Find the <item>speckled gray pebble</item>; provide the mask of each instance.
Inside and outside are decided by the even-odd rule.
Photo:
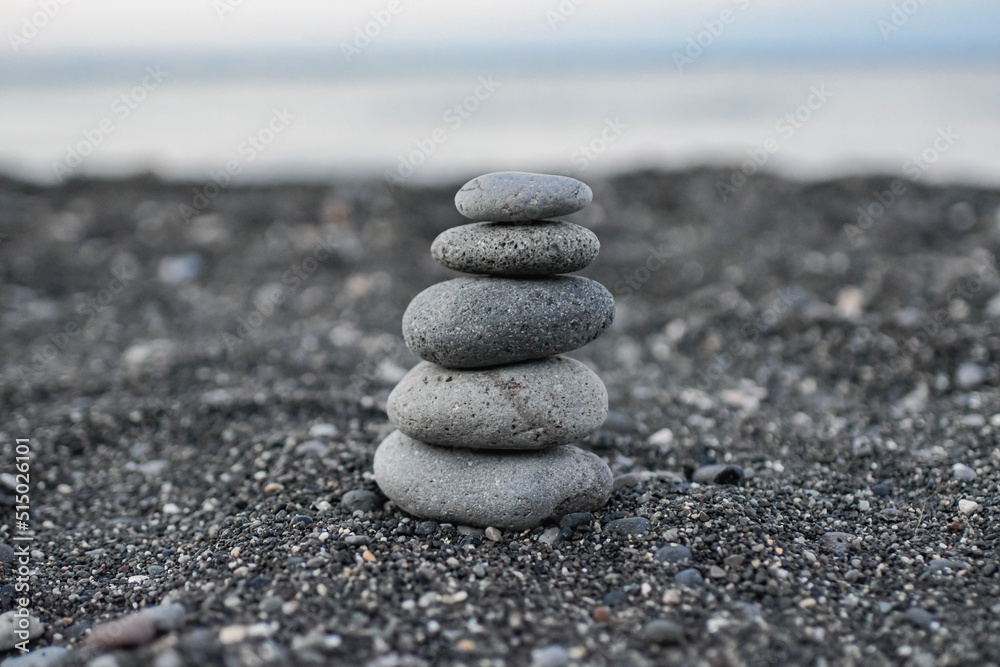
[[[481,370],[450,369],[424,361],[409,371],[387,398],[387,411],[390,419],[400,431],[418,440],[442,446],[495,449],[536,449],[570,443],[597,430],[606,418],[608,400],[606,389],[600,378],[582,363],[566,357],[555,357]]]
[[[592,190],[585,184],[570,177],[522,172],[496,172],[477,177],[471,180],[460,189],[455,198],[456,207],[463,216],[475,221],[492,221],[509,222],[541,220],[573,213],[582,209],[592,201]]]
[[[515,530],[529,529],[567,513],[597,509],[608,500],[612,489],[612,475],[606,463],[596,455],[568,445],[541,450],[514,452],[494,452],[438,447],[415,440],[395,430],[377,448],[374,458],[375,478],[382,491],[402,509],[418,517],[481,527],[490,526]]]
[[[432,256],[445,267],[468,273],[511,276],[550,275],[578,271],[589,265],[599,252],[600,243],[596,235],[586,228],[564,221],[544,221],[528,225],[515,223],[485,222],[464,225],[448,229],[437,237],[431,247]]]
[[[555,276],[533,279],[486,277],[459,278],[435,284],[421,292],[413,299],[404,313],[402,327],[404,339],[409,349],[422,358],[444,366],[459,368],[471,368],[505,364],[545,357],[576,349],[600,336],[612,323],[614,316],[614,299],[604,286],[590,279],[572,276]]]
[[[856,537],[852,534],[834,531],[825,532],[821,537],[820,542],[821,547],[839,556],[847,553]]]

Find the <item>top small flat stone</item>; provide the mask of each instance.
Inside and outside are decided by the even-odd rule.
[[[569,177],[521,172],[496,172],[474,178],[463,186],[455,197],[456,207],[462,215],[474,221],[517,222],[527,222],[546,219],[570,214],[582,209],[592,201],[592,191],[586,184]]]

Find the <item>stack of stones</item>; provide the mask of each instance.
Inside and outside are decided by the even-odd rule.
[[[614,299],[604,287],[591,279],[562,275],[588,266],[601,247],[595,234],[581,226],[551,218],[579,211],[593,200],[589,186],[569,177],[505,171],[481,176],[467,183],[456,195],[457,210],[476,222],[452,228],[439,235],[431,247],[434,258],[445,266],[472,275],[435,284],[414,297],[403,316],[403,338],[411,351],[426,360],[413,368],[392,391],[386,404],[389,417],[397,429],[379,445],[374,458],[375,477],[382,491],[402,509],[418,517],[472,526],[524,530],[569,513],[593,510],[605,504],[612,490],[612,474],[603,459],[568,444],[593,433],[607,417],[607,390],[598,376],[583,364],[560,354],[580,347],[600,336],[614,320]]]

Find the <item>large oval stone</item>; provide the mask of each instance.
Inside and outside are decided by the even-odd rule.
[[[460,189],[455,198],[456,207],[462,215],[475,221],[493,221],[510,222],[542,220],[577,212],[592,202],[593,195],[591,189],[584,183],[569,177],[522,172],[497,172],[480,176],[471,180]]]
[[[438,447],[413,439],[395,430],[377,448],[374,458],[374,469],[376,480],[383,493],[405,511],[422,518],[473,526],[526,530],[573,512],[592,511],[604,505],[612,491],[612,475],[606,463],[596,455],[568,445],[541,450],[502,452]]]
[[[387,411],[390,419],[400,431],[418,440],[441,446],[492,449],[537,449],[565,444],[586,436],[600,428],[606,418],[608,405],[607,391],[599,377],[584,364],[566,357],[556,357],[480,370],[449,369],[429,362],[422,362],[409,371],[387,398]]]
[[[589,265],[598,253],[601,244],[595,234],[582,226],[563,221],[544,221],[528,225],[515,223],[493,222],[472,223],[448,229],[437,237],[431,247],[432,254],[438,262],[449,268],[468,273],[513,276],[562,274],[577,271]]]
[[[550,356],[578,348],[595,339],[611,325],[614,315],[613,297],[600,283],[586,278],[571,276],[555,276],[533,279],[490,277],[459,278],[435,284],[418,294],[410,303],[403,316],[402,328],[404,339],[410,350],[424,359],[446,367],[471,368],[505,364]]]

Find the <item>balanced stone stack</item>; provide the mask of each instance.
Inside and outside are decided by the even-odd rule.
[[[599,377],[583,364],[560,354],[580,347],[600,336],[614,320],[613,297],[601,284],[587,278],[561,275],[587,267],[599,251],[599,239],[583,226],[551,218],[579,211],[592,201],[591,188],[573,178],[515,172],[482,175],[466,184],[456,195],[457,210],[475,222],[452,228],[439,235],[431,247],[434,258],[446,267],[474,275],[435,284],[414,297],[403,317],[403,338],[411,351],[426,360],[412,369],[388,396],[387,413],[397,429],[380,444],[374,456],[375,477],[382,491],[402,509],[418,517],[473,526],[524,530],[568,513],[593,510],[605,504],[612,490],[612,474],[603,459],[569,444],[600,428],[607,415],[607,391]]]

